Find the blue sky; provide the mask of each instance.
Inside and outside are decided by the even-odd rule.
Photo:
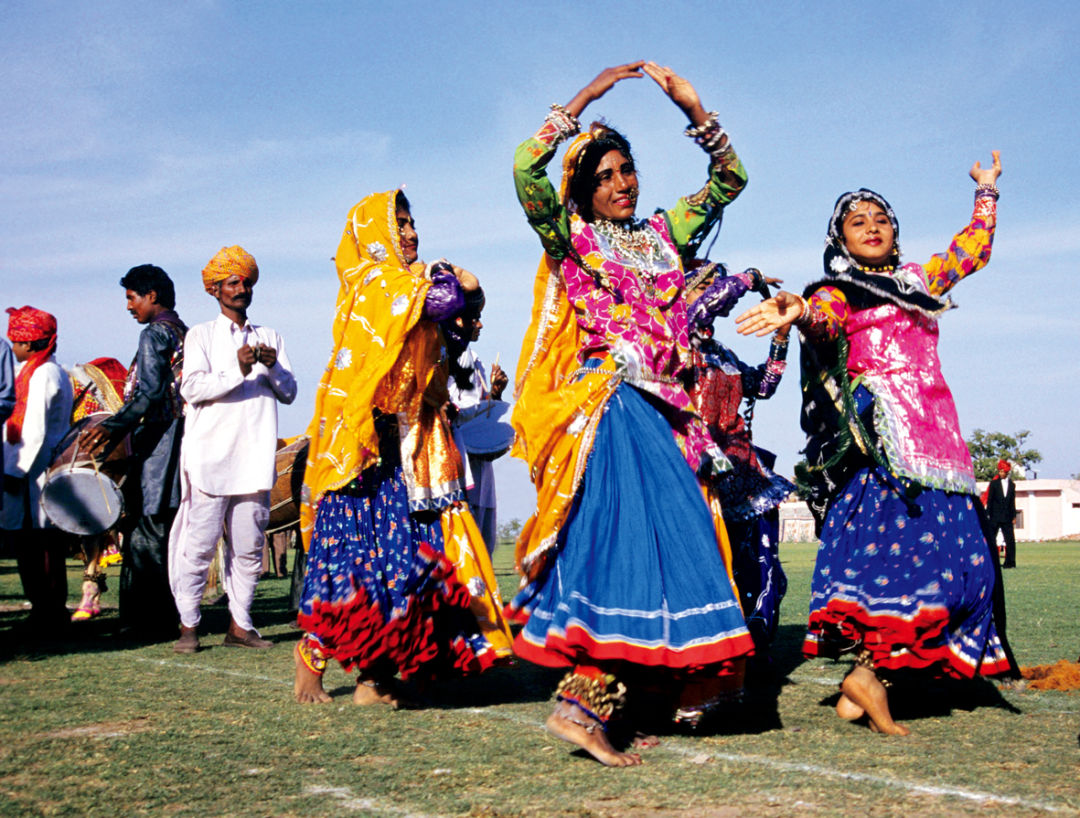
[[[991,264],[953,292],[959,307],[941,320],[941,355],[965,431],[1031,429],[1031,443],[1044,454],[1039,477],[1066,477],[1080,471],[1076,257],[1080,246],[1080,187],[1076,179],[1080,14],[1075,3],[567,3],[70,3],[6,2],[0,34],[0,181],[5,217],[0,224],[0,307],[30,303],[58,315],[62,364],[108,355],[129,361],[140,329],[125,311],[118,279],[130,266],[151,261],[165,268],[178,284],[178,309],[189,324],[213,318],[216,305],[201,289],[198,272],[221,245],[241,244],[257,257],[262,272],[251,316],[283,332],[301,385],[297,404],[282,411],[282,434],[302,432],[310,416],[314,386],[326,361],[336,280],[331,260],[349,207],[368,193],[405,184],[414,205],[424,259],[446,257],[478,274],[489,296],[479,354],[514,371],[540,248],[516,205],[510,172],[513,148],[537,128],[550,102],[564,102],[605,66],[642,58],[670,65],[695,83],[707,108],[717,110],[750,174],[750,186],[729,209],[711,257],[739,269],[753,264],[795,289],[819,276],[825,225],[837,194],[864,185],[885,194],[899,215],[904,259],[919,262],[945,247],[970,216],[972,188],[966,169],[1001,149],[999,228]],[[587,118],[605,117],[629,136],[642,171],[642,210],[668,206],[704,181],[705,157],[682,133],[684,118],[649,79],[626,81],[585,112]],[[754,433],[789,472],[803,443],[797,426],[798,384],[794,366],[775,397],[758,408]],[[527,517],[534,499],[522,464],[504,459],[498,463],[500,518]],[[730,323],[717,329],[748,362],[765,358],[767,341],[735,338]]]

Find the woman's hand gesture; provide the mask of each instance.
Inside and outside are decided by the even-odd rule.
[[[700,125],[706,120],[707,114],[701,104],[699,96],[690,82],[677,74],[667,66],[661,66],[654,62],[645,62],[642,69],[660,86],[673,102],[684,111],[693,124]]]
[[[738,334],[764,336],[776,330],[788,327],[800,317],[805,303],[801,297],[786,291],[781,290],[774,296],[756,305],[736,318],[737,330]]]
[[[566,106],[566,110],[575,117],[579,116],[588,104],[600,98],[618,82],[627,78],[642,78],[642,68],[646,62],[640,60],[619,66],[608,68],[603,71],[580,91]]]
[[[993,162],[991,167],[984,169],[981,167],[980,162],[976,161],[969,172],[972,179],[979,185],[986,184],[995,185],[997,178],[1002,174],[1002,169],[999,151],[992,151]]]

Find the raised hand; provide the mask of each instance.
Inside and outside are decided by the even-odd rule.
[[[692,122],[696,125],[703,123],[707,116],[696,91],[690,82],[677,74],[668,66],[661,66],[654,62],[646,62],[643,66],[643,70],[660,86],[673,102],[680,107]]]
[[[566,110],[575,117],[579,116],[588,104],[600,98],[618,82],[628,78],[639,78],[643,76],[641,69],[645,62],[640,60],[619,66],[611,67],[604,70],[581,90],[566,106]]]
[[[501,400],[503,392],[508,384],[508,375],[497,363],[492,366],[490,381],[491,386],[490,391],[490,398],[496,400]]]
[[[1000,160],[1000,151],[992,151],[993,162],[991,167],[987,168],[982,168],[979,161],[976,161],[969,172],[972,179],[978,184],[995,184],[997,179],[1002,174],[1002,168]]]

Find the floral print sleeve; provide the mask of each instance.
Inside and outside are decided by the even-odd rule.
[[[748,177],[744,167],[734,150],[727,150],[720,159],[711,160],[708,184],[695,194],[681,198],[676,205],[665,213],[671,235],[685,258],[694,254],[700,241],[720,218],[724,207],[735,199],[746,185]]]
[[[514,160],[514,177],[517,194],[530,225],[539,236],[546,252],[558,261],[566,255],[570,234],[568,215],[546,173],[546,167],[553,157],[561,139],[561,134],[556,126],[547,120],[537,133],[518,146]]]
[[[809,341],[818,342],[838,339],[850,314],[851,309],[846,297],[839,288],[829,285],[825,285],[816,290],[809,299],[809,314],[805,320],[798,325],[803,336]]]
[[[956,235],[947,251],[935,255],[924,267],[928,287],[931,294],[939,296],[949,291],[958,281],[980,269],[989,261],[996,224],[996,197],[992,192],[976,196],[974,210],[970,223]]]

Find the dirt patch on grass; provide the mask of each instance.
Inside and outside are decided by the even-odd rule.
[[[1080,689],[1080,662],[1070,662],[1066,660],[1059,660],[1056,664],[1025,667],[1021,667],[1021,673],[1025,679],[1029,680],[1028,687],[1039,690],[1075,690]]]
[[[73,727],[67,727],[41,735],[47,738],[112,738],[125,736],[150,730],[152,726],[148,717],[142,717],[124,721],[109,721]]]

